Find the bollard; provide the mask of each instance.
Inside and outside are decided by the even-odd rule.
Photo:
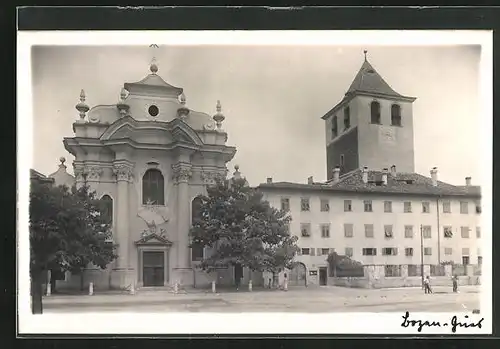
[[[89,284],[89,295],[92,296],[94,291],[93,288],[93,284],[91,281]]]
[[[47,282],[46,295],[49,296],[51,295],[51,286],[52,280],[51,270],[48,270],[47,273]]]
[[[178,292],[178,284],[177,280],[174,284],[174,293],[177,294]]]
[[[216,285],[215,281],[212,281],[212,293],[216,293]]]
[[[248,289],[251,293],[252,290],[252,280],[249,280]]]

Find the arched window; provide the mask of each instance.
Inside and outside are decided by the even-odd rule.
[[[101,199],[102,205],[102,214],[104,218],[106,223],[111,224],[113,223],[113,199],[108,195],[103,195]]]
[[[401,109],[399,105],[395,104],[394,103],[391,107],[391,124],[395,126],[401,126]]]
[[[380,103],[376,101],[373,101],[370,106],[371,108],[371,123],[374,124],[381,124],[381,118]]]
[[[350,128],[350,108],[347,106],[344,110],[344,130],[348,130],[346,129]]]
[[[200,216],[201,212],[202,199],[199,197],[197,197],[193,199],[192,204],[192,224],[194,223],[196,219]],[[193,244],[191,248],[191,251],[192,261],[198,261],[204,258],[204,247],[198,244]]]
[[[337,137],[338,133],[337,122],[337,117],[335,114],[332,119],[331,129],[332,133],[332,138],[333,138]]]
[[[143,198],[143,204],[148,205],[164,205],[164,178],[162,174],[159,170],[155,169],[148,169],[144,175],[142,181],[143,190],[142,194]]]

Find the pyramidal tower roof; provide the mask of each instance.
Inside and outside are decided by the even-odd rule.
[[[365,55],[365,59],[361,67],[348,90],[347,93],[362,92],[367,93],[380,94],[389,96],[400,97],[404,97],[389,86],[389,85],[373,67],[369,62]]]
[[[382,77],[369,62],[367,58],[367,50],[364,51],[365,56],[364,61],[360,69],[356,75],[348,90],[342,100],[322,117],[322,119],[326,119],[330,114],[335,112],[343,105],[357,95],[365,95],[384,98],[385,97],[390,99],[411,102],[415,101],[417,98],[403,95],[395,91]]]

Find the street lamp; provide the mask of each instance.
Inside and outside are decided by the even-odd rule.
[[[421,276],[422,288],[424,288],[424,272],[423,274],[424,267],[424,263],[423,240],[423,225],[420,225],[420,233],[421,251]]]

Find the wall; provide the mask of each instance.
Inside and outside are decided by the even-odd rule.
[[[401,265],[401,276],[395,277],[385,277],[384,266],[376,265],[365,266],[365,277],[328,277],[328,285],[345,287],[360,288],[386,288],[409,287],[422,287],[422,280],[421,276],[408,276],[408,270],[407,265]],[[452,287],[451,273],[452,265],[445,265],[445,276],[430,276],[431,286],[447,286]],[[481,277],[473,275],[473,266],[468,266],[466,276],[459,276],[459,286],[470,285],[479,285]],[[430,274],[430,265],[424,265],[424,276]]]
[[[292,219],[290,226],[292,234],[299,237],[298,246],[302,248],[325,248],[334,249],[338,253],[344,256],[346,246],[354,249],[352,258],[366,265],[373,264],[420,264],[420,225],[431,225],[431,239],[424,239],[424,247],[431,247],[432,255],[424,257],[424,264],[439,264],[438,256],[437,205],[435,199],[422,197],[404,197],[392,195],[368,195],[332,192],[276,190],[270,189],[264,192],[264,196],[273,207],[281,208],[281,197],[288,197],[290,201],[290,212]],[[481,241],[475,237],[475,227],[481,217],[475,213],[474,201],[469,199],[469,215],[460,215],[459,210],[459,201],[454,198],[452,205],[452,213],[445,217],[442,213],[442,205],[440,201],[440,219],[439,242],[441,254],[441,261],[450,260],[449,256],[444,256],[444,247],[451,247],[459,253],[452,255],[454,263],[461,263],[461,247],[468,246],[471,252],[471,263],[476,265],[477,255],[477,248]],[[469,239],[462,239],[459,232],[451,239],[443,239],[443,225],[450,225],[452,221],[454,227],[458,224],[469,225],[473,230]],[[296,256],[296,260],[303,262],[309,268],[321,266],[326,266],[326,256],[303,256]],[[301,237],[300,223],[311,223],[311,237]],[[300,201],[302,197],[310,197],[310,212],[300,212]],[[393,247],[398,248],[398,256],[382,256],[383,247]],[[320,212],[320,198],[329,199],[330,212]],[[330,238],[321,237],[320,224],[330,224]],[[365,237],[364,224],[374,224],[374,238]],[[354,234],[352,238],[344,237],[344,223],[353,225]],[[386,239],[384,235],[384,225],[393,225],[393,239]],[[362,256],[362,248],[377,248],[377,256]],[[371,198],[374,212],[364,212],[363,200]],[[405,238],[404,225],[413,225],[413,238]],[[392,201],[392,213],[384,213],[384,200]],[[345,199],[352,200],[352,212],[344,212],[344,203]],[[412,213],[404,213],[404,201],[412,201]],[[430,213],[422,213],[422,201],[428,201],[430,205]],[[405,247],[413,247],[413,257],[405,256]]]
[[[370,168],[389,168],[394,164],[400,172],[414,172],[414,145],[412,104],[409,102],[396,102],[364,96],[357,96],[353,102],[357,104],[358,116],[357,114],[358,122],[359,158],[360,166],[367,166]],[[370,103],[375,100],[381,104],[381,125],[371,124],[371,114]],[[394,102],[401,106],[402,126],[391,126],[391,106]],[[390,132],[394,138],[389,139],[383,135],[386,132]]]
[[[333,167],[341,165],[340,160],[341,153],[344,155],[344,167],[341,166],[341,170],[340,174],[346,173],[360,167],[359,166],[358,151],[358,128],[352,128],[346,133],[341,135],[333,142],[327,145],[327,179],[331,179],[333,176]]]

